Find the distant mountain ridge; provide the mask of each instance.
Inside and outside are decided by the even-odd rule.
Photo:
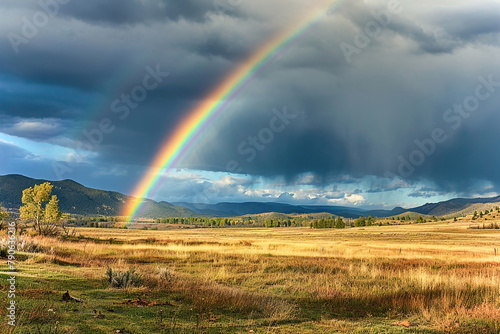
[[[422,214],[440,216],[451,214],[460,211],[464,210],[468,207],[474,204],[483,203],[483,204],[490,203],[495,203],[500,202],[500,195],[495,197],[487,198],[458,198],[436,203],[428,203],[422,206],[416,207],[409,210]]]
[[[141,218],[189,217],[202,215],[211,216],[237,216],[275,212],[285,214],[295,213],[300,214],[327,213],[348,218],[356,218],[360,216],[386,217],[397,216],[408,212],[423,215],[443,216],[463,213],[490,203],[500,206],[500,196],[488,198],[458,198],[436,203],[428,203],[424,205],[408,209],[397,207],[391,210],[367,210],[358,208],[341,206],[295,205],[283,203],[261,202],[249,202],[237,203],[225,202],[214,204],[178,202],[178,203],[159,202],[147,199],[143,203],[140,214]],[[0,204],[11,209],[17,209],[22,205],[21,200],[23,190],[34,185],[49,182],[54,185],[53,193],[59,197],[61,211],[67,213],[86,215],[105,215],[116,216],[120,215],[124,206],[131,197],[117,192],[94,189],[86,187],[72,180],[50,181],[30,178],[22,175],[14,174],[10,175],[0,176]]]
[[[72,180],[53,181],[49,181],[41,179],[35,179],[20,175],[13,174],[11,175],[0,176],[0,202],[4,207],[12,209],[18,209],[21,205],[22,191],[27,188],[46,182],[50,182],[54,187],[52,191],[52,195],[57,195],[61,211],[67,213],[85,215],[101,215],[120,216],[124,206],[131,197],[117,192],[94,189],[86,187]],[[148,218],[161,217],[180,217],[195,216],[197,214],[183,207],[178,207],[166,202],[159,203],[151,200],[146,200],[141,209],[141,216]]]
[[[396,207],[391,210],[368,210],[350,207],[335,206],[295,205],[282,203],[256,202],[250,202],[238,203],[224,202],[215,204],[193,203],[178,202],[173,204],[185,207],[200,214],[223,216],[228,216],[254,214],[258,214],[270,212],[275,212],[287,214],[295,213],[299,214],[318,213],[324,212],[348,218],[356,218],[360,216],[386,217],[397,216],[409,212],[424,215],[444,216],[464,211],[469,207],[481,203],[485,204],[490,203],[496,203],[500,202],[500,196],[488,198],[458,198],[436,203],[430,203],[417,207],[407,209],[400,207]]]
[[[173,204],[185,207],[197,213],[206,215],[229,216],[253,214],[259,214],[273,212],[288,214],[297,213],[297,214],[320,213],[324,212],[348,218],[356,218],[360,216],[367,216],[382,217],[398,215],[409,210],[398,207],[391,210],[365,210],[356,208],[339,206],[324,206],[302,205],[294,205],[282,203],[258,202],[248,202],[238,203],[224,202],[215,204],[195,203],[177,202]]]

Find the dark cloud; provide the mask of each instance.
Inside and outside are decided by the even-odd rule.
[[[62,7],[62,13],[68,16],[82,20],[86,22],[131,25],[142,23],[146,23],[151,21],[171,19],[178,19],[181,17],[198,20],[203,18],[207,8],[201,8],[193,1],[182,1],[177,4],[172,1],[151,1],[147,2],[136,0],[119,0],[95,1],[91,0],[84,3],[72,1],[66,5]]]
[[[259,177],[282,177],[287,185],[327,187],[332,184],[355,185],[360,179],[385,176],[387,171],[398,175],[399,155],[407,159],[417,147],[414,141],[427,139],[435,128],[443,128],[449,138],[402,182],[367,182],[365,193],[387,193],[413,187],[419,181],[436,184],[436,192],[416,189],[410,196],[425,197],[442,195],[439,191],[475,193],[478,182],[488,181],[500,190],[499,157],[494,154],[499,137],[495,127],[499,120],[500,87],[481,105],[480,109],[455,131],[442,119],[445,111],[473,94],[478,83],[477,77],[491,75],[500,82],[499,4],[484,2],[486,6],[459,3],[449,6],[429,7],[415,3],[406,5],[401,13],[393,16],[390,23],[347,61],[339,45],[343,42],[355,45],[356,34],[374,19],[373,12],[384,10],[386,3],[353,1],[325,17],[287,45],[287,49],[260,70],[237,96],[231,98],[225,110],[211,123],[178,166],[211,171],[227,171],[228,163],[237,161],[239,173]],[[29,17],[39,8],[35,1],[1,4],[11,15],[1,23],[0,55],[0,131],[6,134],[76,149],[80,145],[91,145],[81,158],[95,170],[92,180],[105,180],[105,170],[114,173],[115,189],[131,188],[165,140],[185,117],[225,78],[268,40],[297,21],[308,6],[280,1],[244,2],[227,10],[215,7],[213,1],[93,1],[72,1],[60,7],[60,12],[16,53],[6,35],[10,32],[20,33],[23,15]],[[143,84],[147,66],[158,67],[170,74],[122,119],[111,108],[112,103]],[[176,193],[192,197],[192,182],[180,182]],[[103,119],[111,120],[113,130],[101,135],[95,133]],[[84,171],[89,165],[82,165],[67,176],[86,177]],[[12,147],[3,145],[0,152],[14,159]],[[213,185],[200,182],[193,192],[198,193]],[[237,191],[236,184],[226,183],[228,191]],[[279,195],[281,199],[291,198],[292,190]],[[283,120],[284,107],[293,117]],[[339,191],[332,199],[344,198],[345,194]],[[275,124],[283,125],[282,130],[271,130]],[[50,171],[49,163],[38,170]],[[261,143],[252,147],[251,138]]]
[[[18,137],[32,139],[39,141],[46,140],[60,135],[62,131],[62,125],[59,120],[55,119],[13,119],[11,123],[3,122],[0,127],[0,131],[7,134]]]
[[[94,96],[76,90],[58,86],[32,84],[9,78],[3,78],[4,87],[0,86],[0,116],[18,118],[52,118],[68,120],[73,120],[82,114],[82,110],[86,109]],[[2,119],[1,123],[4,125],[10,121]]]
[[[500,5],[498,2],[486,1],[479,6],[470,5],[451,8],[445,12],[443,12],[432,15],[432,19],[433,23],[440,26],[449,34],[454,37],[469,41],[473,41],[482,35],[493,34],[500,32]]]
[[[370,184],[370,185],[369,189],[364,192],[368,193],[376,193],[389,192],[402,189],[407,189],[413,187],[409,183],[401,179],[397,179],[389,183],[380,181],[381,180],[376,180]],[[359,189],[358,192],[354,192],[359,194]]]
[[[440,192],[438,188],[428,187],[421,187],[416,189],[407,195],[410,197],[419,198],[425,198],[425,199],[434,197],[439,196],[446,195],[446,191],[441,191]]]
[[[499,122],[497,104],[489,109],[481,110],[475,115],[476,119],[470,119],[470,123],[466,125],[456,133],[452,133],[448,143],[439,148],[434,155],[415,173],[419,176],[433,180],[441,190],[466,194],[475,193],[478,189],[478,183],[482,181],[491,181],[495,186],[493,191],[500,191],[500,177],[497,172],[500,167],[500,157],[495,153],[497,149],[496,144],[500,139],[496,124]]]
[[[173,0],[155,0],[151,1],[131,0],[108,0],[104,1],[94,0],[89,0],[84,3],[77,1],[69,1],[58,6],[57,14],[70,19],[77,19],[92,24],[119,25],[127,25],[131,26],[139,24],[145,24],[157,21],[178,20],[185,20],[198,22],[202,22],[206,20],[208,15],[219,15],[240,16],[242,13],[238,2],[223,0],[219,1]],[[40,3],[47,3],[33,0],[28,0],[21,3],[11,4],[4,4],[8,8],[19,8],[29,12],[44,10]],[[55,7],[52,5],[47,7],[52,11]]]
[[[498,45],[498,34],[500,30],[500,4],[485,0],[481,5],[461,4],[437,7],[429,13],[422,13],[419,7],[400,2],[399,12],[390,14],[385,33],[389,31],[406,38],[416,44],[421,52],[433,54],[450,53],[470,45]],[[387,6],[379,4],[362,4],[353,2],[345,12],[358,31],[364,31],[368,22],[378,21],[375,13],[387,12]],[[371,44],[383,44],[382,38],[375,38]]]

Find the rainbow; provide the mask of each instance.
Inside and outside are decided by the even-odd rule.
[[[300,36],[304,34],[313,24],[317,22],[325,15],[338,8],[346,0],[334,0],[312,11],[300,21],[269,40],[238,67],[214,90],[199,103],[178,126],[172,135],[167,138],[149,166],[150,166],[135,188],[132,194],[133,198],[127,202],[122,214],[131,219],[136,215],[140,208],[144,198],[146,198],[163,174],[163,170],[173,168],[201,133],[244,87],[249,84],[256,72],[280,57],[282,53],[286,52],[288,46]]]

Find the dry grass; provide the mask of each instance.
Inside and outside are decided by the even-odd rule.
[[[395,321],[410,319],[412,327],[445,332],[468,333],[480,332],[497,333],[500,326],[500,255],[495,257],[494,248],[499,248],[500,230],[468,230],[465,222],[457,224],[443,223],[340,230],[313,230],[302,228],[274,229],[201,229],[154,231],[81,228],[76,231],[85,237],[107,239],[107,243],[84,240],[73,242],[47,238],[34,238],[25,242],[37,245],[44,252],[31,254],[21,265],[25,267],[20,276],[43,279],[46,272],[40,272],[39,268],[71,277],[77,277],[96,282],[103,281],[102,289],[110,290],[104,282],[104,268],[108,266],[120,271],[133,266],[140,277],[140,287],[131,292],[166,296],[175,307],[186,305],[200,316],[218,319],[222,316],[237,319],[248,318],[252,328],[285,328],[296,323],[304,325],[298,332],[304,332],[311,326],[316,329],[349,332],[357,328],[375,326],[364,322],[382,323],[389,332]],[[185,316],[184,326],[199,326],[200,320]],[[39,317],[35,307],[30,317]]]

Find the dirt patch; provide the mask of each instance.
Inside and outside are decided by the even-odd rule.
[[[413,324],[408,321],[404,321],[400,322],[395,322],[391,325],[398,326],[406,327],[408,328],[415,325],[416,324]]]

